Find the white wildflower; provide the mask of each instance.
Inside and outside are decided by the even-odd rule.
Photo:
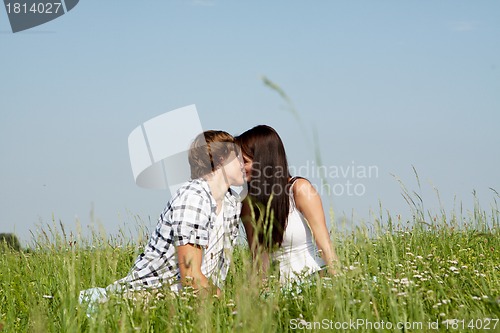
[[[433,308],[437,308],[443,304],[439,302],[437,304],[433,305]]]

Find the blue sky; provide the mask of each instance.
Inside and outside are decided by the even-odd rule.
[[[499,3],[491,1],[193,1],[108,1],[86,0],[60,18],[24,32],[12,34],[4,8],[0,9],[0,92],[0,182],[0,232],[16,232],[26,244],[37,225],[61,220],[68,229],[75,230],[77,218],[84,230],[99,225],[112,236],[123,226],[134,236],[138,219],[148,226],[154,225],[169,196],[168,192],[136,187],[129,162],[127,139],[131,131],[146,120],[185,105],[196,104],[204,129],[223,129],[235,135],[257,124],[268,124],[276,128],[284,140],[291,166],[311,176],[314,157],[312,134],[315,127],[323,164],[330,169],[377,166],[377,176],[330,178],[329,182],[345,188],[348,181],[364,190],[363,195],[324,195],[326,209],[332,207],[336,217],[346,214],[357,224],[371,220],[370,210],[378,214],[380,204],[394,215],[409,216],[410,212],[394,174],[409,188],[422,193],[426,208],[438,213],[440,206],[434,188],[439,190],[442,205],[448,212],[462,203],[464,210],[473,208],[473,189],[487,211],[496,196],[489,188],[500,190],[500,132],[500,40]],[[266,76],[287,92],[303,122],[299,125],[278,94],[264,85],[261,76]],[[422,190],[418,189],[412,166],[419,174]],[[319,178],[310,179],[319,185]]]

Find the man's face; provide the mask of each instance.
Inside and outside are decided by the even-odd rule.
[[[230,153],[226,161],[223,166],[226,176],[230,186],[240,186],[244,184],[245,180],[245,172],[243,160],[239,149],[237,152],[233,151]]]

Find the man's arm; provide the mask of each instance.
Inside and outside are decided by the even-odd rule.
[[[177,252],[182,286],[189,286],[205,294],[215,294],[220,295],[220,290],[212,284],[202,272],[201,270],[203,254],[202,248],[196,245],[190,244],[179,246],[176,247]]]

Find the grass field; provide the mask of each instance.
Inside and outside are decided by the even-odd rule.
[[[499,212],[497,206],[484,212],[476,204],[476,209],[465,216],[434,216],[415,210],[413,221],[401,221],[386,214],[375,219],[370,227],[361,227],[347,233],[334,230],[332,235],[343,269],[337,276],[317,279],[299,287],[282,291],[272,276],[265,284],[250,274],[249,253],[244,246],[236,250],[234,263],[223,297],[199,299],[188,292],[177,297],[163,291],[155,295],[136,294],[126,298],[116,296],[101,305],[90,319],[86,314],[86,307],[78,303],[78,291],[92,287],[104,287],[126,274],[145,244],[135,244],[120,237],[109,239],[96,235],[90,239],[81,239],[72,235],[66,235],[61,227],[48,227],[38,236],[35,248],[20,253],[4,249],[0,259],[0,332],[274,332],[336,330],[367,332],[455,332],[484,330],[500,333],[500,251]]]

